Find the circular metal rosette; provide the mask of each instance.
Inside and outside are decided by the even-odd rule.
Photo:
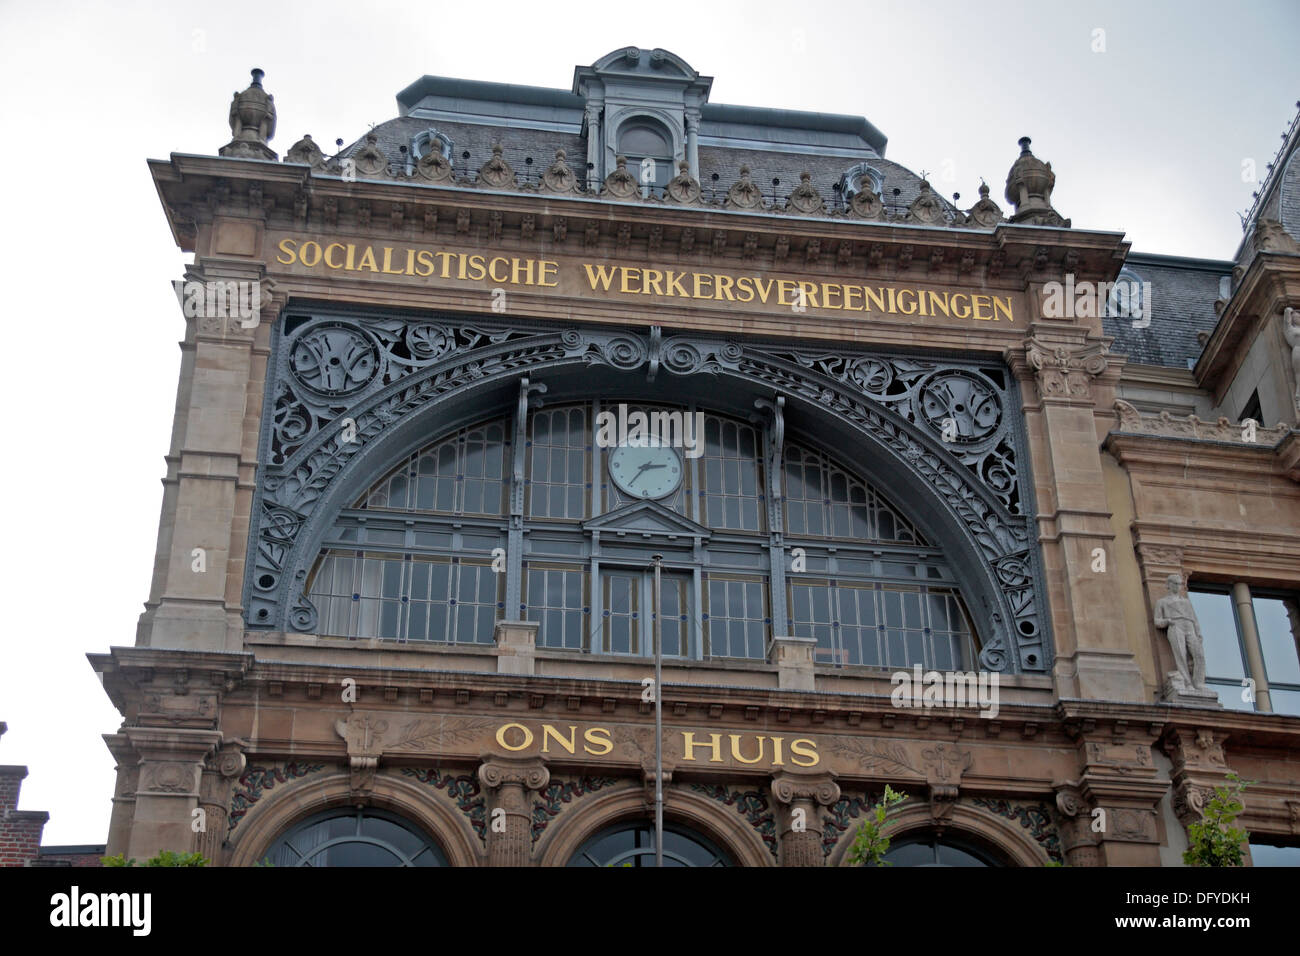
[[[648,352],[646,346],[641,340],[625,336],[616,336],[607,343],[602,350],[606,360],[611,366],[623,370],[633,370],[641,366],[646,360]]]
[[[919,391],[919,415],[946,440],[970,444],[987,438],[998,429],[1002,419],[1001,401],[994,386],[976,373],[958,370],[936,372],[926,380]]]
[[[291,349],[289,363],[291,373],[303,387],[319,395],[334,397],[350,396],[363,390],[378,375],[380,364],[379,349],[373,340],[359,328],[341,323],[327,323],[311,327],[298,336]]]
[[[450,331],[441,326],[432,324],[419,324],[408,327],[405,332],[405,344],[412,360],[419,363],[425,363],[435,361],[454,349],[455,345],[454,338]]]
[[[872,358],[866,358],[854,361],[846,371],[849,379],[862,391],[874,397],[883,397],[894,379],[893,370],[885,360]]]

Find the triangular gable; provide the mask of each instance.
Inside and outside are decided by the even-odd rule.
[[[704,539],[710,536],[710,530],[676,513],[654,501],[643,500],[633,502],[584,523],[584,530],[615,534],[624,533],[687,536]]]

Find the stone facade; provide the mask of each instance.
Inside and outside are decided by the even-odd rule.
[[[932,193],[926,180],[883,160],[884,138],[864,121],[708,105],[709,80],[667,52],[625,50],[577,71],[574,94],[537,95],[519,129],[446,115],[431,77],[399,96],[405,114],[330,158],[306,137],[274,161],[275,104],[256,77],[230,108],[233,139],[216,157],[180,155],[150,164],[178,245],[194,254],[185,289],[225,288],[245,309],[189,309],[153,583],[134,643],[90,657],[125,722],[105,739],[119,766],[107,851],[143,859],[162,849],[199,850],[219,865],[253,865],[322,812],[376,812],[424,834],[451,865],[567,865],[604,830],[653,818],[655,764],[653,660],[570,649],[518,611],[541,526],[529,521],[524,422],[538,409],[586,399],[688,402],[755,425],[768,484],[781,475],[787,428],[837,451],[921,528],[966,603],[974,643],[967,669],[997,679],[994,712],[945,699],[899,707],[897,667],[855,666],[794,629],[795,564],[779,523],[787,500],[772,486],[759,567],[771,603],[764,652],[733,659],[694,653],[663,662],[664,818],[738,866],[846,866],[856,825],[887,784],[909,796],[897,812],[896,839],[953,839],[1001,865],[1158,865],[1186,847],[1185,827],[1231,769],[1252,780],[1243,825],[1270,843],[1300,838],[1295,761],[1300,717],[1168,696],[1171,648],[1151,616],[1169,576],[1299,591],[1300,447],[1296,408],[1244,432],[1224,402],[1244,368],[1279,395],[1292,393],[1288,362],[1251,359],[1256,342],[1281,342],[1283,309],[1300,306],[1300,254],[1274,241],[1243,263],[1193,368],[1162,365],[1159,349],[1119,351],[1113,316],[1048,307],[1054,283],[1113,283],[1130,250],[1118,234],[1076,230],[1051,204],[1055,174],[1023,141],[1006,180],[1007,214],[983,190],[967,211]],[[513,424],[499,526],[502,544],[500,612],[488,642],[404,641],[326,629],[319,564],[343,518],[377,528],[358,497],[418,448],[491,412]],[[587,516],[581,540],[594,567],[632,538],[665,552],[686,581],[725,533],[666,507],[635,504]],[[625,162],[604,117],[662,125],[676,176],[656,186]],[[809,155],[744,142],[741,120],[808,143]],[[649,87],[671,89],[653,110],[643,100]]]

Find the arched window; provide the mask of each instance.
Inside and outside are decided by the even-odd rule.
[[[344,808],[318,814],[298,824],[278,839],[262,859],[277,867],[432,867],[449,865],[441,849],[414,825],[398,816],[377,810]]]
[[[905,867],[1002,867],[1006,865],[998,856],[971,841],[946,834],[940,837],[931,832],[904,837],[891,843],[891,847],[882,859],[894,866]]]
[[[408,455],[338,516],[306,584],[322,635],[415,642],[491,644],[499,619],[536,621],[538,647],[598,655],[644,657],[652,654],[655,598],[651,554],[664,554],[658,597],[664,654],[679,659],[766,659],[775,636],[814,637],[816,663],[833,666],[973,668],[979,648],[957,581],[942,552],[872,483],[803,435],[793,436],[775,457],[764,425],[698,408],[596,400],[534,407],[523,426],[523,448],[514,448],[515,423],[501,418],[457,429]],[[517,468],[524,474],[524,499],[517,571],[507,563],[509,481]],[[634,443],[638,420],[672,439],[662,445]],[[505,604],[509,574],[518,574],[518,605]],[[778,564],[786,583],[774,594],[770,581]],[[767,473],[777,456],[783,461],[780,482]],[[775,521],[784,534],[774,541],[769,523]]]
[[[671,136],[658,121],[645,117],[637,117],[624,122],[619,131],[617,152],[627,158],[627,167],[643,185],[643,195],[662,195],[663,188],[677,174],[672,165],[674,154]]]
[[[586,841],[566,864],[571,867],[655,867],[655,834],[653,825],[641,821],[616,825],[601,831]],[[664,867],[729,867],[735,865],[730,856],[702,835],[681,826],[666,824],[664,830],[663,863]]]

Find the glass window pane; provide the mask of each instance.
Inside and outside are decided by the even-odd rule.
[[[1199,591],[1190,591],[1189,595],[1198,620],[1203,639],[1206,659],[1207,676],[1214,678],[1243,678],[1246,674],[1231,599],[1228,594]]]
[[[1300,612],[1297,601],[1266,597],[1253,597],[1253,605],[1268,681],[1289,684],[1300,684],[1300,656],[1297,652],[1297,637],[1300,633]]]

